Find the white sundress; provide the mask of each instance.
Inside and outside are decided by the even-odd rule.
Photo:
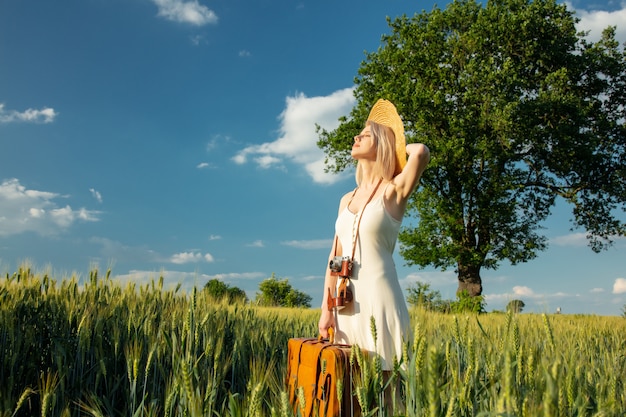
[[[343,249],[343,255],[352,255],[353,234],[360,217],[362,216],[357,238],[351,282],[354,299],[348,306],[336,313],[336,332],[335,339],[337,343],[356,344],[361,348],[380,355],[383,370],[392,370],[394,358],[399,361],[402,354],[402,344],[410,335],[410,321],[407,306],[398,279],[393,254],[401,223],[390,215],[384,206],[383,195],[374,198],[360,213],[353,213],[346,207],[338,216],[335,226],[336,233]],[[371,330],[371,317],[375,319],[377,338],[375,342]]]

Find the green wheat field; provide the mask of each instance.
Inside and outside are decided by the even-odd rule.
[[[0,278],[0,416],[299,416],[288,402],[285,383],[288,338],[317,336],[318,309],[261,308],[248,305],[231,305],[211,299],[201,288],[188,294],[163,288],[162,278],[145,286],[122,286],[109,276],[92,271],[84,283],[76,277],[56,279],[24,268]],[[353,392],[363,408],[363,416],[625,416],[626,412],[626,318],[619,317],[494,313],[475,315],[440,314],[416,309],[411,311],[414,331],[387,386],[376,361],[357,357],[361,368],[353,382]]]

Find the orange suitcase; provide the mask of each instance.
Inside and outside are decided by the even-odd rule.
[[[287,384],[290,402],[293,407],[295,415],[299,415],[303,417],[313,417],[357,416],[361,413],[357,402],[352,396],[352,371],[350,363],[351,349],[349,345],[334,344],[328,341],[317,338],[292,338],[288,342]]]

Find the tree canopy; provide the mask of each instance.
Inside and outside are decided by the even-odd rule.
[[[273,273],[271,277],[266,279],[260,283],[259,288],[260,292],[256,293],[256,304],[264,306],[293,307],[302,307],[311,308],[312,297],[307,294],[295,289],[289,284],[288,279],[278,280]]]
[[[326,154],[327,169],[337,172],[351,166],[350,150],[351,138],[362,128],[370,107],[379,97],[393,101],[405,123],[407,142],[423,142],[431,149],[432,161],[422,177],[422,190],[412,197],[407,212],[420,220],[402,229],[400,251],[409,265],[457,270],[459,290],[474,296],[482,294],[481,268],[495,269],[505,260],[514,265],[534,258],[548,246],[541,227],[558,201],[568,203],[572,209],[572,227],[585,229],[591,249],[597,252],[611,245],[616,236],[625,236],[626,186],[626,58],[615,37],[615,28],[607,27],[598,43],[589,42],[575,27],[576,19],[566,6],[551,0],[497,0],[484,3],[463,0],[450,3],[445,10],[435,7],[432,11],[388,20],[392,33],[384,35],[379,50],[367,54],[355,80],[356,105],[335,131],[321,130],[318,144]]]
[[[205,284],[204,289],[216,300],[225,300],[230,303],[239,301],[244,303],[248,301],[246,293],[241,289],[235,286],[231,286],[217,279],[211,279]]]

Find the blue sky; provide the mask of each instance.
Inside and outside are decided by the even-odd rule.
[[[340,115],[347,115],[354,104],[353,81],[365,52],[378,49],[381,35],[389,31],[385,18],[432,9],[434,3],[393,0],[354,2],[341,1],[141,0],[5,0],[0,3],[0,274],[14,273],[21,263],[59,279],[75,274],[83,278],[95,267],[103,273],[109,268],[116,279],[144,284],[163,275],[167,286],[200,287],[213,277],[243,289],[253,298],[260,282],[273,274],[312,296],[314,307],[320,304],[324,273],[340,196],[355,186],[351,172],[336,177],[323,173],[323,155],[316,147],[315,123],[332,130]],[[618,240],[612,249],[597,255],[586,247],[583,230],[569,231],[569,208],[559,206],[544,227],[551,246],[534,261],[513,267],[503,264],[497,271],[482,271],[487,310],[503,309],[510,299],[522,299],[528,312],[553,312],[620,315],[626,302],[625,240]],[[606,25],[617,25],[619,41],[626,41],[626,2],[576,2],[569,5],[582,20],[579,26],[595,40]],[[410,268],[396,255],[399,274],[403,288],[416,281],[427,282],[445,298],[453,298],[458,284],[453,271]]]

